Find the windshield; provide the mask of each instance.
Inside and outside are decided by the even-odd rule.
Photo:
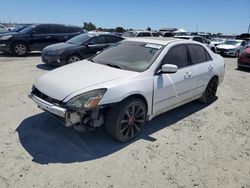
[[[223,42],[224,40],[225,39],[213,38],[209,41],[214,42]]]
[[[12,29],[10,30],[13,32],[18,32],[26,28],[27,27],[29,26],[20,26]]]
[[[80,35],[79,35],[75,37],[74,37],[71,39],[67,41],[66,42],[66,43],[73,44],[81,44],[93,37],[93,35],[86,34],[82,34]]]
[[[241,43],[241,41],[234,41],[228,40],[224,42],[224,44],[231,45],[240,45]]]
[[[151,65],[158,56],[164,47],[162,45],[145,43],[141,42],[127,41],[125,41],[120,43],[115,46],[111,47],[99,54],[90,60],[96,63],[103,64],[115,67],[118,67],[122,69],[140,72],[144,71],[151,66]]]
[[[136,32],[125,32],[125,34],[124,32],[122,36],[125,37],[135,37],[136,36]]]
[[[25,28],[18,32],[23,33],[28,33],[33,30],[33,28],[37,27],[34,25],[30,25],[32,26],[29,26]]]

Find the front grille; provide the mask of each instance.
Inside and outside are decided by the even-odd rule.
[[[228,49],[216,49],[220,52],[228,52]]]
[[[33,92],[32,90],[32,94],[33,94],[38,97],[46,101],[47,102],[51,103],[52,104],[58,105],[62,103],[61,101],[54,99],[46,95],[41,92],[36,88],[34,86]]]

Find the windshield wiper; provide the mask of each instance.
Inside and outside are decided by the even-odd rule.
[[[124,69],[122,66],[114,64],[105,64],[108,66],[115,68]]]

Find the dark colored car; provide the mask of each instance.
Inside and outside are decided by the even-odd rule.
[[[113,44],[123,40],[123,38],[121,37],[110,34],[105,34],[98,32],[96,33],[88,33],[79,35],[69,40],[64,43],[60,43],[48,46],[42,51],[42,61],[47,64],[54,66],[59,66],[75,62],[84,59],[88,58],[94,55],[99,51],[103,50],[103,49],[108,47]]]
[[[28,52],[33,51],[42,51],[44,47],[48,46],[48,45],[66,41],[84,32],[80,27],[66,25],[56,24],[35,24],[37,25],[32,25],[18,32],[11,32],[0,35],[0,51],[10,53],[17,56],[25,56]]]
[[[250,68],[250,45],[243,51],[244,52],[240,54],[238,58],[238,66],[239,70],[241,68]]]

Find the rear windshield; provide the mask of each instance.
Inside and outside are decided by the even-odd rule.
[[[125,37],[135,37],[136,36],[136,32],[125,32],[125,34],[124,32],[122,36]]]

